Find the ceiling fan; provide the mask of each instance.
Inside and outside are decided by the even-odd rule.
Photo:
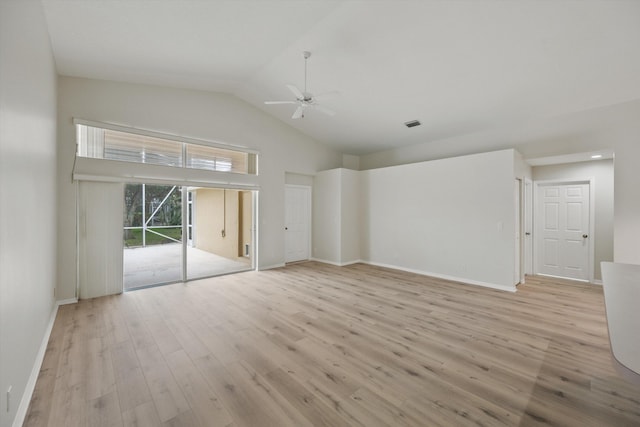
[[[312,108],[330,116],[335,115],[335,112],[323,106],[318,104],[316,100],[323,95],[319,95],[315,96],[311,93],[307,91],[307,61],[312,53],[308,51],[304,51],[303,56],[305,61],[304,92],[294,85],[286,85],[289,90],[293,93],[296,98],[296,101],[265,101],[265,104],[269,105],[280,104],[293,104],[298,105],[292,116],[292,119],[304,118],[305,110],[309,108]]]

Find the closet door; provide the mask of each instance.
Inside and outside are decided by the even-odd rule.
[[[538,192],[538,213],[537,217],[538,229],[537,237],[538,263],[538,273],[542,274],[571,279],[584,280],[589,280],[590,252],[589,244],[590,218],[590,191],[589,184],[578,183],[558,185],[540,185]]]
[[[292,262],[310,259],[311,225],[311,187],[302,186],[286,185],[285,190],[285,262]]]
[[[78,274],[79,299],[84,299],[113,294],[121,293],[123,289],[123,232],[122,228],[123,220],[123,196],[124,186],[120,183],[108,183],[84,181],[80,181],[78,192]]]

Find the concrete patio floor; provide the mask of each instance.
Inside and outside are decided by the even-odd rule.
[[[181,265],[182,261],[182,245],[177,243],[148,246],[143,248],[124,248],[124,289],[129,290],[150,285],[180,281],[182,277]],[[187,247],[187,276],[188,280],[211,276],[249,270],[251,266],[249,259],[242,259],[234,260],[222,257],[196,248]]]

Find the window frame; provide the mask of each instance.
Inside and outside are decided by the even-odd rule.
[[[75,153],[77,157],[92,158],[109,161],[122,161],[137,164],[155,164],[149,163],[118,159],[113,159],[102,157],[79,155],[80,150],[79,131],[78,125],[80,125],[126,133],[171,141],[182,144],[181,165],[177,166],[167,165],[161,165],[168,167],[200,170],[226,174],[258,176],[259,172],[258,165],[259,151],[243,146],[215,141],[204,140],[137,128],[118,125],[110,123],[92,121],[78,118],[74,118],[73,123],[76,129],[76,148]],[[188,165],[187,156],[187,148],[189,145],[198,147],[211,148],[237,152],[241,154],[246,154],[246,172],[238,172],[194,167]]]

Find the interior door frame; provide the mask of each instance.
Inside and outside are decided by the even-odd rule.
[[[586,179],[550,180],[537,180],[533,182],[533,226],[534,230],[533,239],[533,274],[539,274],[539,270],[538,266],[539,262],[537,253],[538,249],[538,238],[541,234],[540,227],[539,209],[538,208],[539,199],[538,195],[540,187],[555,185],[572,185],[589,184],[589,231],[587,268],[589,275],[588,282],[594,283],[595,273],[595,252],[594,248],[595,238],[595,180],[592,176]],[[580,280],[578,279],[567,279],[570,280]]]
[[[523,242],[524,250],[524,275],[529,275],[534,274],[533,261],[533,250],[534,232],[533,228],[534,220],[534,212],[533,195],[534,191],[533,180],[525,177],[523,181],[524,185],[523,202],[523,226],[522,228],[524,232]]]
[[[523,260],[524,260],[523,239],[523,179],[519,178],[515,178],[514,191],[514,209],[515,213],[514,217],[515,223],[515,233],[514,237],[515,241],[514,248],[515,253],[514,260],[514,267],[516,271],[514,271],[514,285],[518,285],[524,283],[524,271]]]
[[[307,209],[308,213],[308,225],[307,234],[308,246],[307,250],[308,254],[307,260],[312,258],[312,232],[313,222],[312,203],[313,191],[312,186],[295,184],[285,184],[285,213],[284,224],[286,229],[286,211],[287,207],[286,205],[287,201],[286,192],[288,188],[304,189],[304,190],[308,191]],[[284,253],[285,263],[287,263],[286,256],[287,258],[286,235],[284,241]],[[286,233],[286,231],[283,227],[283,233]],[[294,260],[289,262],[295,262]]]
[[[187,235],[187,244],[189,247],[193,247],[197,244],[195,236],[196,224],[196,219],[194,213],[196,209],[196,195],[195,191],[191,190],[187,190],[187,196],[186,200],[187,210]],[[189,195],[191,195],[191,199],[189,202]],[[189,237],[190,234],[191,240]]]

